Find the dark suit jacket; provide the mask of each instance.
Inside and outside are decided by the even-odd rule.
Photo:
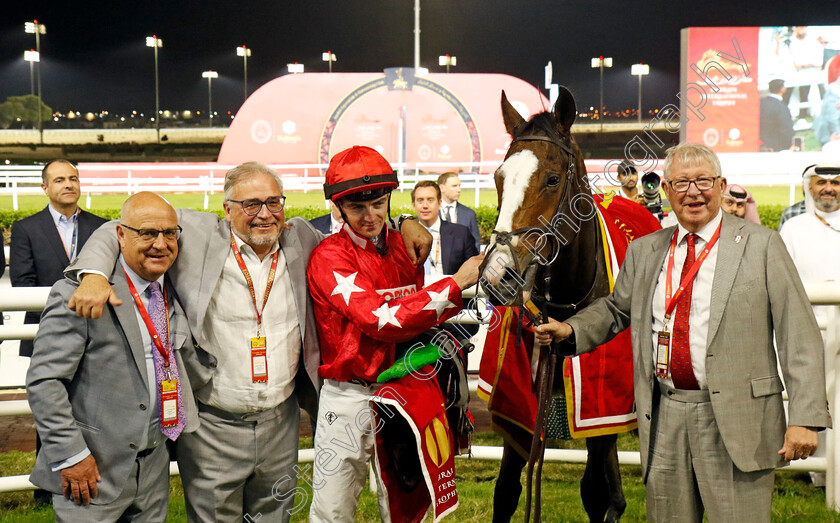
[[[317,230],[326,235],[330,235],[332,233],[331,228],[331,215],[327,214],[310,220],[310,222]]]
[[[764,146],[775,151],[786,150],[791,147],[794,134],[793,124],[789,109],[784,102],[769,96],[760,99],[760,138]]]
[[[472,209],[463,205],[459,202],[456,202],[456,220],[457,224],[467,227],[473,240],[475,246],[476,254],[480,251],[480,234],[478,226],[476,214]],[[441,210],[441,218],[443,221],[443,215]]]
[[[440,220],[441,246],[441,259],[444,274],[453,275],[468,258],[479,254],[469,230],[464,225],[452,223]],[[470,338],[478,332],[478,325],[463,325],[455,326],[451,324],[445,324],[444,328],[456,335],[458,339]]]
[[[809,302],[795,267],[779,234],[766,228],[723,213],[711,298],[705,371],[717,428],[735,466],[746,473],[786,465],[777,453],[784,443],[786,418],[781,392],[787,387],[789,400],[788,421],[790,425],[810,427],[831,427],[826,399],[823,343]],[[643,479],[647,479],[649,456],[656,444],[654,423],[659,394],[654,369],[651,313],[653,296],[675,227],[669,227],[632,241],[611,294],[597,300],[567,321],[573,327],[577,354],[594,350],[630,325],[634,366],[634,390],[640,440]],[[779,367],[784,375],[784,386],[778,371]]]
[[[61,474],[51,470],[51,464],[66,460],[87,448],[96,461],[102,480],[94,504],[107,504],[116,499],[124,489],[139,450],[138,445],[148,428],[145,417],[150,407],[145,352],[141,330],[146,327],[136,320],[136,309],[121,265],[117,262],[110,273],[114,290],[124,303],[121,307],[106,306],[100,319],[83,319],[67,308],[67,303],[77,286],[65,278],[54,285],[47,301],[27,375],[26,386],[36,425],[43,442],[30,478],[33,483],[53,493],[61,493]],[[187,354],[194,351],[187,319],[166,277],[172,304],[169,311],[170,339],[180,373],[186,432],[195,431],[199,422],[185,360],[194,359]]]
[[[70,263],[62,242],[48,208],[12,224],[10,250],[10,274],[12,287],[50,287],[63,278],[63,271]],[[81,211],[78,217],[78,253],[93,232],[107,220],[85,211]],[[33,342],[29,340],[21,340],[19,354],[23,356],[30,356],[32,352]],[[38,323],[41,312],[26,312],[25,323]]]
[[[462,264],[469,258],[478,254],[478,252],[468,229],[463,225],[441,221],[440,231],[441,235],[441,260],[443,267],[443,273],[447,275],[455,274]]]

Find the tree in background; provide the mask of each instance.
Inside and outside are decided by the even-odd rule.
[[[34,95],[24,95],[20,96],[10,96],[0,106],[0,127],[7,129],[12,126],[19,124],[23,126],[31,125],[33,128],[37,128],[39,113],[38,109],[39,103],[39,98]],[[40,102],[41,109],[40,114],[41,120],[45,122],[52,118],[52,109],[41,101]]]

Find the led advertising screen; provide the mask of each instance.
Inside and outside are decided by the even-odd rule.
[[[708,27],[683,29],[681,37],[681,89],[679,94],[682,119],[681,140],[701,143],[718,152],[754,152],[809,151],[840,152],[840,26],[775,26],[771,27]]]

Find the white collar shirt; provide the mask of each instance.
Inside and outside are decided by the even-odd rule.
[[[443,199],[441,202],[440,216],[445,219],[451,215],[451,223],[458,223],[457,218],[457,200],[447,204]]]
[[[425,264],[425,274],[443,275],[443,267],[442,262],[440,234],[441,220],[439,217],[431,226],[426,227],[426,228],[432,236],[432,242],[430,254]]]
[[[228,253],[221,276],[211,297],[202,327],[207,341],[205,349],[217,359],[216,371],[211,382],[196,392],[197,399],[203,403],[230,413],[252,413],[274,408],[290,397],[294,390],[294,382],[302,343],[296,307],[284,253],[277,243],[262,261],[251,247],[235,234],[234,239],[253,282],[257,305],[262,305],[274,254],[279,250],[277,267],[272,288],[262,313],[262,334],[266,339],[267,382],[254,383],[252,373],[251,338],[257,336],[257,313],[245,278],[231,249]]]
[[[50,205],[47,206],[68,257],[72,261],[77,253],[78,249],[78,221],[79,209],[68,219],[66,216],[59,212]]]
[[[701,389],[708,389],[705,371],[705,361],[708,339],[708,333],[711,304],[711,293],[720,242],[716,242],[695,276],[692,293],[689,320],[689,346],[694,374]],[[653,296],[652,309],[652,339],[653,362],[657,361],[657,339],[659,331],[665,330],[665,287],[668,259],[666,254]],[[671,279],[671,285],[674,292],[679,287],[681,274],[687,253],[687,243],[685,239],[689,232],[682,225],[678,224],[677,246],[675,250]],[[698,237],[695,244],[695,259],[699,256],[713,236],[721,223],[723,210],[719,210],[718,215],[696,233]],[[676,307],[667,324],[667,331],[673,334],[673,326],[676,313]],[[670,374],[667,378],[658,378],[662,383],[674,387]],[[673,335],[671,341],[671,354],[673,354]]]

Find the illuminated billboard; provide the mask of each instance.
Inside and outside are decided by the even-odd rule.
[[[269,164],[327,164],[333,154],[353,145],[366,145],[376,149],[393,163],[443,163],[462,162],[473,165],[482,162],[501,163],[510,141],[502,120],[500,100],[502,90],[524,117],[548,108],[548,100],[535,87],[520,79],[504,74],[436,74],[416,75],[411,67],[394,67],[379,73],[328,73],[290,74],[271,81],[252,94],[238,112],[226,136],[219,155],[219,163],[233,164],[254,160]]]
[[[681,141],[699,142],[718,152],[840,151],[840,26],[775,26],[771,27],[711,27],[683,29],[681,35],[681,70],[680,111],[682,116]]]

